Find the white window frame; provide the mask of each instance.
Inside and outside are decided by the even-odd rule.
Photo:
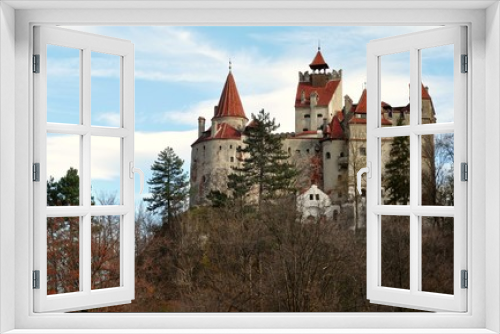
[[[134,268],[135,264],[135,221],[134,180],[131,176],[134,160],[134,45],[129,41],[50,26],[35,26],[34,31],[34,53],[40,56],[39,73],[33,74],[34,92],[34,148],[34,162],[39,164],[39,181],[33,184],[34,202],[34,270],[39,270],[39,288],[34,290],[34,311],[39,312],[70,311],[99,307],[129,303],[134,298],[135,288]],[[47,121],[47,45],[55,45],[80,51],[80,124],[51,123]],[[79,291],[51,295],[47,295],[47,221],[48,217],[79,217]],[[80,202],[78,206],[55,206],[47,207],[47,151],[46,142],[48,133],[79,135],[79,150]],[[92,216],[120,216],[119,230],[120,286],[111,288],[91,290],[91,222]],[[115,128],[91,125],[91,61],[92,51],[119,57],[119,86],[120,126]],[[91,141],[98,136],[116,138],[120,141],[120,189],[118,205],[91,205]]]
[[[367,142],[368,151],[367,164],[372,170],[368,172],[367,189],[367,298],[374,303],[398,306],[411,305],[416,309],[464,312],[467,308],[467,290],[461,287],[461,270],[467,270],[467,196],[469,182],[461,181],[460,163],[467,163],[467,133],[466,129],[467,101],[467,73],[461,73],[461,56],[467,54],[466,44],[466,26],[449,26],[409,34],[375,40],[368,43],[367,58],[368,109]],[[428,124],[421,124],[422,98],[422,67],[420,51],[444,45],[453,45],[453,95],[454,115],[453,122]],[[426,216],[431,217],[454,217],[453,295],[422,291],[422,232],[421,219]],[[421,174],[422,159],[421,144],[421,135],[433,135],[442,133],[454,133],[454,159],[456,167],[454,171],[454,206],[425,206],[421,204],[422,193]],[[404,126],[382,127],[380,111],[382,78],[381,67],[384,56],[408,51],[410,65],[410,102],[411,108],[409,125]],[[409,217],[409,289],[398,289],[382,286],[382,237],[381,233],[382,217],[391,215]],[[410,143],[410,201],[408,205],[383,205],[381,198],[382,153],[381,138],[391,138],[397,136],[408,136]]]
[[[500,331],[500,264],[498,259],[500,240],[500,230],[497,223],[500,219],[500,177],[498,170],[500,159],[499,113],[500,105],[500,12],[497,1],[477,2],[415,2],[408,4],[379,1],[324,2],[287,3],[280,1],[236,4],[224,3],[224,11],[217,2],[180,3],[176,2],[132,4],[145,10],[132,9],[102,10],[102,7],[121,6],[113,2],[78,2],[74,5],[58,2],[6,2],[0,3],[0,133],[0,324],[1,332],[16,329],[16,333],[36,333],[38,329],[64,329],[65,334],[86,327],[90,334],[122,329],[130,333],[165,328],[164,332],[184,332],[178,328],[190,329],[194,332],[243,332],[250,327],[253,332],[304,332],[339,333],[354,328],[364,333],[387,332],[435,333],[442,332],[491,333]],[[465,24],[469,26],[471,86],[469,93],[470,114],[468,131],[472,134],[469,142],[471,183],[469,219],[474,227],[469,248],[470,287],[468,291],[469,309],[467,313],[405,314],[251,314],[247,315],[231,314],[33,314],[30,284],[32,262],[27,260],[30,253],[32,216],[30,198],[32,186],[29,176],[31,167],[32,118],[30,63],[31,30],[34,24],[59,24],[122,25],[145,24],[207,24],[211,25],[232,24],[332,25],[447,24]],[[36,9],[14,11],[9,5],[13,6]],[[163,6],[163,9],[147,9],[147,6]],[[143,330],[130,330],[142,324]],[[39,10],[41,6],[49,6],[50,10]],[[74,8],[57,9],[67,5]]]

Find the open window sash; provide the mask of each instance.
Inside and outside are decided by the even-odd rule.
[[[367,297],[372,303],[433,311],[448,311],[463,312],[467,311],[467,289],[462,287],[462,271],[467,269],[467,182],[461,181],[460,169],[461,163],[467,163],[467,128],[466,121],[467,99],[467,75],[462,63],[463,55],[467,55],[466,38],[466,27],[455,27],[441,28],[399,36],[371,41],[367,47],[367,90],[368,94],[367,137],[367,162],[371,168],[367,177]],[[422,67],[421,50],[453,44],[453,74],[454,80],[453,89],[454,121],[446,123],[423,124],[421,120],[422,106]],[[422,288],[422,217],[454,217],[453,243],[453,294],[425,292]],[[421,147],[423,135],[433,135],[451,132],[454,136],[454,206],[422,206],[422,156]],[[383,126],[381,106],[381,60],[383,56],[409,51],[410,63],[410,123],[404,126]],[[409,222],[409,290],[382,286],[382,216],[404,216]],[[410,199],[408,205],[384,205],[382,190],[382,138],[408,136],[410,145]]]
[[[54,27],[38,26],[34,28],[34,61],[38,63],[33,65],[34,117],[34,163],[39,165],[38,181],[34,182],[34,280],[34,312],[63,312],[129,303],[134,297],[134,216],[135,212],[133,168],[134,154],[134,45],[129,41]],[[79,120],[70,125],[59,122],[47,122],[48,81],[47,62],[49,45],[64,48],[79,55],[74,62],[79,70],[65,75],[79,77],[79,107]],[[71,135],[79,139],[75,150],[79,156],[78,174],[79,178],[79,204],[74,205],[47,206],[47,144],[49,136]],[[120,115],[119,126],[112,128],[91,125],[91,56],[93,52],[112,56],[119,60],[119,103]],[[119,205],[94,205],[91,192],[91,139],[96,137],[103,138],[114,138],[120,143],[119,156],[120,180]],[[119,282],[113,287],[106,288],[93,286],[96,281],[93,277],[92,228],[95,217],[118,217],[114,220],[119,228],[116,238],[115,253],[119,259]],[[64,243],[56,251],[60,266],[51,266],[52,276],[58,276],[57,268],[68,271],[68,263],[72,260],[72,288],[67,290],[61,282],[48,289],[48,232],[51,239],[61,243],[60,235],[68,232],[69,220],[76,226],[69,242],[76,241],[72,251],[64,251]],[[49,221],[59,221],[65,227],[56,232],[48,229]],[[110,269],[102,270],[98,279],[103,280],[110,275]],[[64,69],[65,62],[51,64],[52,69]],[[64,96],[64,91],[58,92],[54,95]]]

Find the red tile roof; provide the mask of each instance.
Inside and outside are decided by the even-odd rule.
[[[218,104],[217,114],[213,118],[230,117],[235,117],[247,119],[241,101],[232,72],[229,72]]]
[[[343,115],[342,111],[337,111],[336,113],[336,117],[340,120],[338,121],[343,121],[344,119],[344,113]]]
[[[332,139],[343,139],[344,137],[344,132],[340,123],[338,116],[339,113],[337,113],[337,115],[333,117],[330,127],[331,131],[330,136]]]
[[[230,125],[226,123],[222,123],[217,126],[217,131],[214,137],[211,136],[211,127],[202,134],[191,146],[193,146],[201,142],[208,141],[214,139],[237,139],[237,140],[241,139],[241,132],[236,129]]]
[[[213,139],[240,139],[241,137],[241,132],[237,130],[233,127],[227,123],[223,123],[218,126],[218,129]]]
[[[355,110],[355,113],[362,113],[366,114],[367,110],[367,94],[366,87],[363,91],[359,101]]]
[[[382,113],[381,120],[381,125],[392,125],[392,122],[390,120],[386,119],[384,115]]]
[[[316,131],[312,130],[308,130],[310,131],[304,131],[296,134],[295,137],[291,137],[293,140],[293,138],[297,138],[298,139],[300,137],[311,135],[317,135],[318,133],[317,129]],[[308,138],[310,138],[309,136]]]
[[[311,93],[315,92],[319,95],[318,106],[327,106],[331,100],[338,86],[339,86],[340,80],[333,80],[326,83],[325,87],[313,87],[311,83],[305,82],[299,82],[296,95],[295,107],[306,107],[310,106],[310,99]],[[306,99],[303,104],[301,100],[302,91],[304,91]]]
[[[320,50],[318,48],[318,51],[313,60],[311,64],[309,65],[311,69],[315,70],[316,69],[328,69],[329,67],[327,63],[325,61],[322,55]]]
[[[422,100],[431,100],[431,98],[427,90],[422,83],[422,93],[421,91]]]

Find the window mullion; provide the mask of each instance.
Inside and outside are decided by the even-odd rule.
[[[81,261],[81,276],[83,291],[90,293],[91,289],[91,218],[90,214],[91,200],[91,153],[90,149],[91,145],[91,134],[88,130],[82,137],[81,160],[81,175],[82,203],[84,208],[88,209],[82,220],[83,226],[81,226],[82,236],[80,259]],[[91,50],[88,48],[83,49],[82,72],[82,125],[89,130],[91,125]]]
[[[410,206],[411,210],[410,219],[410,291],[413,293],[417,292],[420,284],[420,271],[421,263],[419,230],[419,217],[414,213],[414,209],[419,205],[420,182],[419,163],[420,163],[419,136],[412,131],[417,126],[420,113],[420,101],[419,97],[420,77],[420,69],[419,50],[411,47],[410,52],[410,126],[411,130],[410,137]]]

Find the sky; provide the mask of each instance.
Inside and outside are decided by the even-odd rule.
[[[69,28],[132,41],[135,47],[135,165],[145,172],[147,180],[151,178],[150,167],[161,150],[169,145],[185,162],[185,171],[189,171],[191,145],[197,138],[197,118],[202,115],[209,122],[213,115],[213,108],[217,104],[228,73],[229,59],[247,118],[263,109],[274,117],[281,126],[278,131],[294,132],[294,103],[299,71],[306,72],[320,45],[322,54],[332,70],[343,70],[343,95],[349,95],[356,104],[366,83],[366,44],[371,40],[429,29],[434,27],[385,27],[261,26],[251,27],[154,26],[150,27],[95,26]],[[79,62],[77,50],[51,46],[48,50],[48,122],[79,123]],[[119,123],[119,61],[116,56],[92,53],[92,103],[92,125],[115,126]],[[438,122],[453,121],[453,47],[445,46],[422,51],[422,81],[429,89],[437,114]],[[95,138],[92,142],[92,193],[105,192],[112,193],[119,190],[119,142],[114,138]],[[394,106],[403,106],[409,103],[409,54],[383,56],[381,74],[382,100]],[[78,166],[78,135],[48,135],[48,174],[58,179],[71,166]],[[136,198],[140,199],[138,177],[136,177]]]

